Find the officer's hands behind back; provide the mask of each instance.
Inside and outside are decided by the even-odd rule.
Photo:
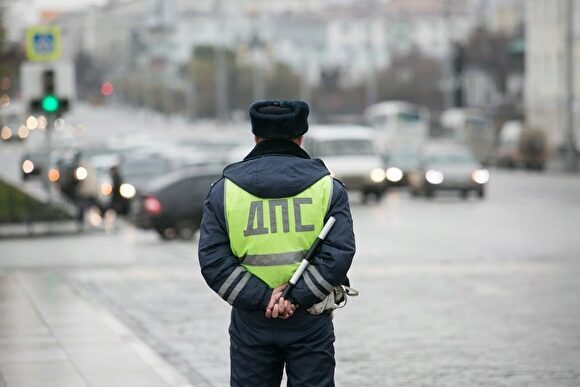
[[[287,319],[293,315],[297,307],[296,305],[292,304],[281,296],[287,285],[282,285],[282,286],[275,288],[272,293],[270,300],[266,309],[266,313],[265,314],[267,318],[276,318]]]

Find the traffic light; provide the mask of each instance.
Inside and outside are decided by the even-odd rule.
[[[60,101],[53,95],[46,95],[42,98],[41,103],[41,107],[44,112],[51,113],[57,112],[60,106]]]
[[[56,75],[54,70],[50,69],[42,71],[42,96],[38,99],[30,100],[30,108],[32,112],[38,112],[48,114],[54,114],[59,117],[68,110],[69,102],[67,98],[59,98],[56,94]]]

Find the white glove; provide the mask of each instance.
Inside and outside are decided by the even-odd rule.
[[[321,302],[313,305],[309,308],[307,310],[310,314],[315,315],[319,315],[323,313],[329,313],[334,310],[345,306],[347,301],[347,296],[358,296],[359,292],[356,290],[344,285],[339,285],[341,286],[334,287],[332,292]]]

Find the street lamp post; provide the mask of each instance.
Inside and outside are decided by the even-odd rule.
[[[215,91],[216,117],[220,122],[227,122],[229,114],[228,97],[228,82],[226,50],[226,36],[224,31],[225,25],[225,12],[222,0],[218,0],[215,5],[216,15],[218,19],[218,26],[222,34],[215,46],[216,61],[215,76]]]
[[[565,116],[566,166],[567,170],[573,172],[578,170],[578,166],[575,129],[574,94],[574,16],[574,2],[577,0],[567,0],[566,26],[565,29],[565,83],[565,108],[566,112]]]
[[[263,60],[263,56],[265,44],[260,38],[256,31],[251,39],[249,45],[251,51],[252,59],[252,81],[253,101],[265,99],[265,88],[264,81],[262,64]]]
[[[367,107],[377,102],[378,98],[378,92],[375,59],[375,55],[373,41],[373,16],[375,13],[375,4],[374,2],[369,5],[369,11],[368,18],[366,21],[366,38],[367,60],[368,64],[366,82],[366,91]]]

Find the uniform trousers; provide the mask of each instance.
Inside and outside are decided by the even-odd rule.
[[[280,387],[284,368],[287,376],[287,387],[327,387],[334,386],[334,370],[335,366],[334,351],[334,331],[331,314],[326,314],[315,316],[309,314],[303,309],[298,309],[294,315],[287,320],[266,318],[262,311],[246,311],[233,308],[229,330],[230,336],[230,348],[231,368],[230,383],[232,387]]]

